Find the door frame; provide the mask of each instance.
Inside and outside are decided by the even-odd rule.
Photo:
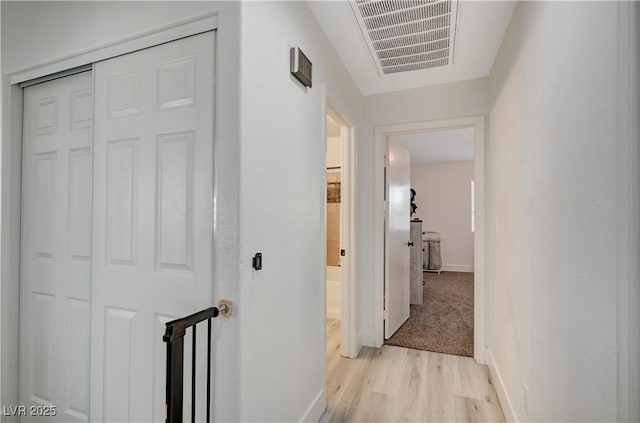
[[[341,259],[341,355],[350,358],[356,358],[359,352],[355,328],[356,320],[355,263],[356,253],[354,217],[355,213],[355,203],[354,199],[355,187],[355,130],[353,121],[327,93],[326,83],[322,83],[321,90],[321,113],[323,148],[322,153],[323,207],[322,216],[324,253],[323,258],[323,279],[326,285],[327,274],[326,243],[326,220],[327,216],[326,195],[327,176],[326,171],[326,147],[327,143],[326,124],[326,116],[330,116],[341,125],[342,170],[341,181],[342,200],[347,199],[342,203],[341,212],[341,248],[346,249],[346,256]],[[325,288],[325,293],[323,305],[323,329],[326,324],[326,313],[327,305]]]
[[[640,225],[638,221],[640,210],[640,123],[639,113],[640,109],[640,62],[639,43],[640,5],[635,2],[621,2],[617,4],[618,34],[618,68],[617,72],[618,88],[617,98],[618,106],[617,181],[618,185],[617,208],[617,283],[617,357],[618,361],[617,378],[617,420],[622,421],[637,421],[640,417],[640,333],[637,329],[637,323],[640,318],[640,265],[637,259],[640,249]]]
[[[385,157],[388,147],[388,140],[390,136],[440,130],[474,127],[474,175],[476,195],[476,225],[474,237],[474,360],[481,364],[486,364],[486,316],[487,312],[486,297],[486,263],[485,258],[486,238],[485,229],[486,225],[485,212],[485,116],[472,116],[467,117],[379,126],[375,128],[374,191],[374,347],[382,347],[384,340],[384,285],[388,276],[385,264],[386,256],[386,207],[384,197],[385,183],[384,179]]]
[[[47,62],[21,69],[2,75],[2,138],[0,148],[1,165],[0,208],[0,232],[2,236],[0,247],[0,301],[2,305],[0,353],[0,384],[2,395],[1,400],[2,404],[18,404],[19,392],[19,322],[22,202],[23,89],[21,83],[50,76],[83,66],[90,66],[96,62],[108,59],[201,33],[218,29],[218,19],[217,12],[208,11],[181,19],[100,45],[90,49],[75,51]],[[17,417],[6,417],[8,422],[17,421]]]

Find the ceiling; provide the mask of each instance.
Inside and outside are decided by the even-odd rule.
[[[470,161],[474,159],[474,128],[462,128],[456,129],[433,131],[401,135],[393,137],[411,152],[411,164],[431,164],[451,162]]]
[[[363,95],[368,95],[414,88],[488,76],[512,15],[515,3],[511,1],[470,1],[460,0],[457,5],[457,19],[455,43],[451,65],[415,71],[387,74],[380,73],[353,10],[348,1],[308,1],[309,6],[339,56],[347,68]]]

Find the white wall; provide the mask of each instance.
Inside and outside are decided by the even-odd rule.
[[[326,167],[340,167],[342,163],[342,156],[341,137],[340,136],[336,137],[327,137],[327,152],[326,156],[327,158]]]
[[[411,165],[411,186],[416,192],[415,202],[418,208],[413,217],[417,217],[423,220],[423,230],[438,231],[441,235],[441,244],[443,259],[443,270],[452,271],[473,272],[474,264],[474,236],[471,230],[471,182],[474,177],[474,161],[469,161],[432,164],[417,164]]]
[[[502,403],[505,413],[519,420],[540,421],[615,421],[617,393],[616,378],[616,167],[616,60],[616,2],[519,2],[490,76],[490,137],[487,150],[489,301],[489,332],[490,364],[499,376],[497,384],[506,394]]]
[[[80,52],[154,28],[201,12],[217,10],[216,2],[192,2],[188,1],[158,2],[133,1],[120,4],[113,2],[48,2],[3,2],[2,32],[6,35],[3,50],[5,57],[5,71],[10,72],[20,69],[27,68],[67,56],[72,52]],[[45,25],[27,30],[23,25],[28,22]],[[19,42],[15,40],[13,34],[21,34]]]
[[[373,201],[374,181],[374,129],[378,126],[414,122],[418,122],[483,115],[487,114],[488,79],[483,78],[404,91],[365,97],[364,108],[366,123],[364,129],[364,139],[356,141],[356,160],[358,161],[356,194],[357,210],[356,223],[358,236],[357,243],[359,248],[357,253],[358,295],[360,301],[359,316],[360,339],[363,345],[373,346],[374,342],[374,313],[382,312],[374,308],[374,209]]]
[[[342,298],[341,269],[341,267],[335,266],[327,266],[327,318],[334,319],[341,319],[341,310],[342,306],[341,302]]]
[[[1,2],[1,22],[3,89],[2,145],[14,155],[20,139],[11,138],[16,128],[11,126],[7,105],[19,99],[8,96],[8,72],[27,68],[84,51],[180,20],[195,14],[217,11],[219,20],[216,42],[217,46],[216,77],[215,179],[217,204],[225,205],[216,209],[216,232],[214,238],[214,291],[218,298],[238,299],[238,218],[239,96],[239,5],[231,2]],[[215,389],[214,411],[217,421],[237,421],[239,416],[238,349],[240,327],[238,317],[227,320],[217,319],[214,325],[215,386],[224,388]],[[2,393],[2,405],[17,404],[17,350],[11,348],[14,333],[5,329],[17,321],[17,271],[3,268],[1,286],[3,320],[2,336],[3,350],[3,371],[0,386]],[[12,201],[10,210],[7,199],[10,169],[17,162],[2,157],[3,210],[19,215],[19,201]],[[13,253],[16,248],[5,243],[10,232],[19,234],[19,229],[10,225],[7,216],[3,215],[2,240],[2,259],[13,254],[17,265],[18,255]]]
[[[356,135],[362,130],[362,98],[356,86],[328,42],[305,2],[242,2],[241,92],[240,231],[241,338],[240,351],[241,421],[317,421],[325,405],[326,351],[325,301],[326,235],[323,212],[326,199],[325,173],[326,111],[323,107],[323,84],[338,107],[355,126]],[[313,64],[313,88],[305,89],[289,74],[289,48],[296,45],[301,48]],[[263,253],[263,270],[257,272],[251,269],[251,257],[258,251]]]

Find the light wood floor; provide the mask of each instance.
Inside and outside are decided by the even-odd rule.
[[[320,422],[504,422],[504,417],[486,367],[479,365],[471,358],[416,350],[386,345],[379,349],[364,347],[357,359],[348,359],[340,356],[340,321],[331,319],[327,323],[327,360],[328,370],[327,393],[327,408]]]

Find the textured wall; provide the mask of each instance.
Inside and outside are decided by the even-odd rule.
[[[543,421],[616,421],[616,137],[616,2],[520,2],[517,7],[490,76],[490,136],[487,152],[487,167],[489,263],[489,346],[495,367],[499,371],[515,417],[520,420]]]
[[[242,126],[240,173],[240,259],[242,263],[240,277],[242,310],[240,383],[242,387],[241,421],[283,421],[318,420],[324,408],[326,383],[325,306],[326,233],[323,223],[326,198],[325,170],[326,139],[324,135],[323,83],[328,95],[355,126],[355,132],[359,135],[362,122],[362,96],[331,46],[305,2],[242,2],[242,58],[243,68],[241,84]],[[289,48],[297,44],[313,63],[313,88],[304,88],[289,74]],[[256,273],[249,265],[251,256],[260,250],[264,257],[264,269]],[[265,392],[266,381],[275,381]],[[277,187],[278,195],[273,196],[273,187]],[[282,196],[296,200],[286,202]]]

